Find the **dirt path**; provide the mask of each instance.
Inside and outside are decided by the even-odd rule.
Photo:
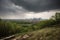
[[[25,40],[32,36],[32,34],[26,34],[24,35],[23,35],[16,37],[12,39],[9,40]]]

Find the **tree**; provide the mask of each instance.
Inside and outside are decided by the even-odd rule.
[[[2,20],[0,17],[0,22]]]
[[[58,20],[60,20],[60,13],[56,13],[55,15],[55,19]]]

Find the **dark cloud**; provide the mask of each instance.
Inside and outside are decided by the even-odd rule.
[[[38,12],[45,11],[49,10],[60,9],[60,0],[0,0],[0,16],[4,15],[2,16],[4,16],[12,14],[10,15],[14,14],[12,15],[18,15],[21,14],[19,15],[23,14],[23,16],[25,12],[30,12],[28,11],[33,12]]]
[[[38,12],[43,11],[53,10],[56,9],[60,9],[60,0],[10,0],[13,2],[17,5],[21,6],[26,9],[30,11]]]
[[[23,13],[27,11],[20,6],[15,5],[11,0],[0,0],[0,16],[6,16],[12,14],[10,15],[14,14],[12,15],[18,15],[16,14]],[[18,12],[19,12],[20,13],[18,13]]]
[[[32,12],[41,12],[41,11],[48,11],[48,10],[60,9],[60,0],[0,0],[0,14],[4,13],[3,14],[8,12],[9,13],[9,12],[13,12],[13,13],[18,11],[22,11],[23,12],[24,11],[25,12],[25,11],[28,10],[28,11],[32,11]],[[20,9],[19,7],[23,7],[23,9]],[[27,9],[25,10],[25,9]],[[18,6],[18,7],[17,7]]]
[[[4,11],[7,12],[5,11],[10,11],[10,12],[14,10],[10,10],[12,9],[8,6],[11,6],[12,3],[8,0],[0,0],[0,12]]]
[[[3,16],[8,14],[12,12],[13,12],[17,11],[13,9],[12,5],[13,3],[9,0],[0,0],[0,16]]]
[[[37,13],[35,12],[39,12],[39,13],[44,11],[52,10],[56,9],[60,9],[60,0],[0,0],[0,17],[5,18],[9,18],[7,19],[12,18],[12,19],[15,18],[19,18],[17,19],[22,18],[28,18],[32,16],[29,16],[29,12],[30,14],[35,16],[34,14],[36,14],[34,13],[39,14]],[[32,13],[30,13],[30,12],[31,12]],[[42,14],[43,14],[44,13],[42,13]],[[48,13],[47,12],[47,14],[48,14]],[[28,16],[27,17],[27,15],[28,15]]]

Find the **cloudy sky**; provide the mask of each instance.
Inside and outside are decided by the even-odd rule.
[[[29,18],[27,19],[32,18],[41,18],[39,17],[46,19],[48,19],[57,12],[59,12],[60,10],[60,0],[0,0],[0,17],[4,19],[24,19]]]

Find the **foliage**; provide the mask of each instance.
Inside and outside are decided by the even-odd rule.
[[[4,20],[0,19],[0,37],[9,36],[9,35],[17,34],[17,33],[25,33],[25,32],[31,32],[32,31],[38,30],[46,27],[53,27],[53,25],[60,24],[60,18],[59,17],[60,17],[60,15],[56,17],[57,14],[59,14],[57,13],[53,18],[55,18],[53,19],[52,18],[48,20],[43,20],[33,24],[32,22],[25,22],[25,21],[4,21]],[[57,19],[58,17],[59,19]],[[55,19],[55,20],[54,20]]]
[[[28,36],[30,34],[32,35],[28,37],[30,38],[25,38],[25,40],[60,40],[60,28],[50,27],[49,28],[45,28],[40,30],[29,33],[28,32]],[[20,38],[19,37],[19,39],[20,39]]]

